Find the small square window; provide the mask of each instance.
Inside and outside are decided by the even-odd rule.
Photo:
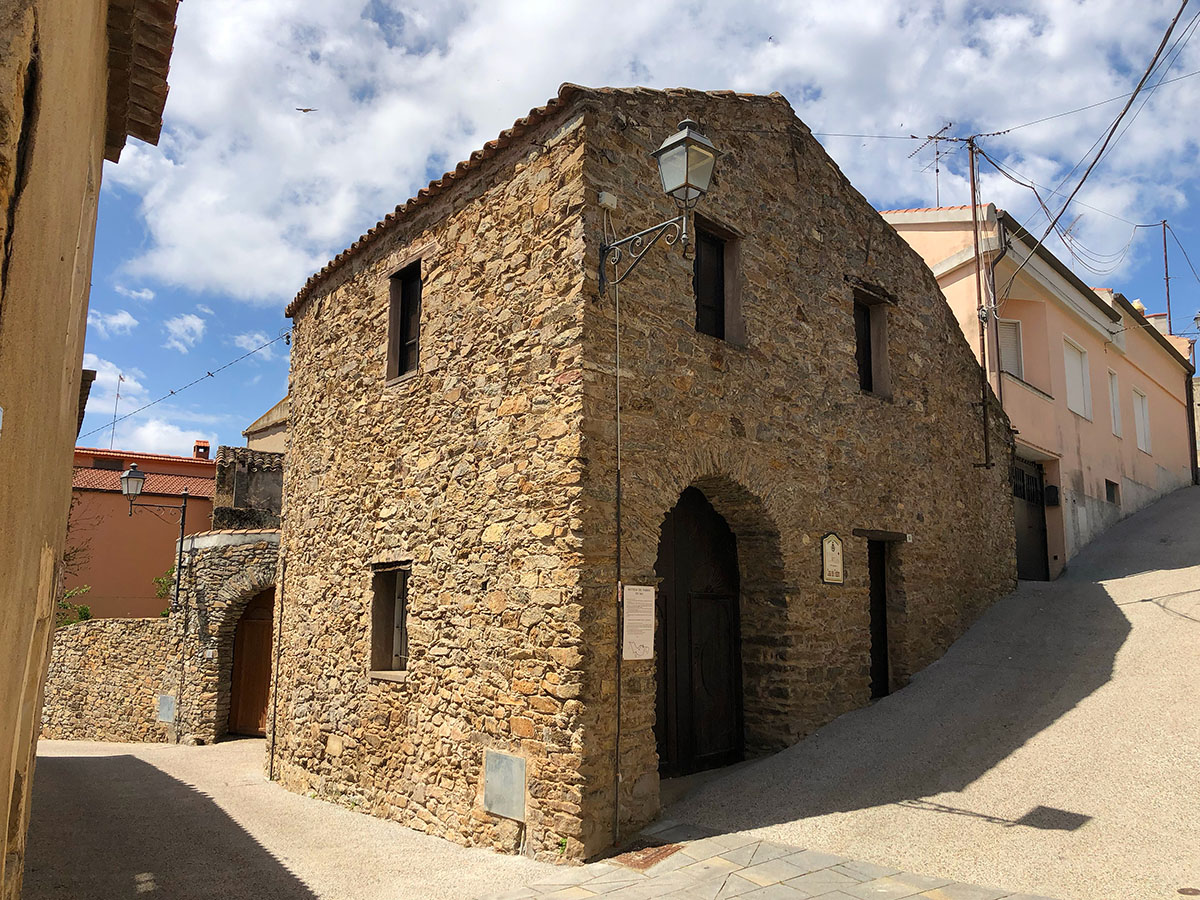
[[[371,671],[405,671],[408,666],[407,600],[410,570],[407,566],[381,570],[376,570],[373,575],[372,629],[371,636]]]
[[[388,327],[387,379],[391,379],[417,370],[419,358],[420,323],[422,291],[420,261],[418,260],[391,277],[390,284],[390,301]]]
[[[1106,497],[1107,502],[1120,505],[1120,487],[1118,483],[1105,479]]]

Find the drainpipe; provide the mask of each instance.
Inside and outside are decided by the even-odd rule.
[[[1000,368],[1000,363],[998,343],[998,310],[999,297],[997,296],[995,274],[999,263],[1009,250],[1009,244],[1007,230],[1002,218],[998,218],[997,224],[1000,247],[999,251],[992,259],[989,266],[988,277],[992,302],[992,318],[996,325],[994,332],[996,336],[998,376],[997,381],[997,397],[1002,409],[1004,405],[1003,398],[1003,372]]]
[[[1189,449],[1189,457],[1191,469],[1191,481],[1194,486],[1200,484],[1200,468],[1198,468],[1196,436],[1195,405],[1193,378],[1190,373],[1185,373],[1185,393],[1187,404],[1187,414]]]
[[[286,555],[280,562],[280,576],[276,591],[278,604],[275,644],[275,656],[272,675],[272,698],[271,737],[269,751],[269,780],[275,781],[275,764],[276,752],[279,670],[281,655],[281,642],[283,622],[284,600],[284,587],[286,576]]]

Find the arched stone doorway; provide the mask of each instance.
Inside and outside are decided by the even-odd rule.
[[[234,632],[228,727],[228,733],[265,737],[268,699],[270,687],[274,588],[269,588],[252,597],[239,618]]]
[[[688,487],[663,521],[655,570],[660,582],[657,598],[656,657],[656,738],[661,776],[672,777],[730,764],[742,758],[744,744],[742,714],[740,605],[740,581],[736,538],[727,523],[697,487]]]

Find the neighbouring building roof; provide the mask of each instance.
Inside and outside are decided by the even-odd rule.
[[[264,451],[243,447],[233,447],[222,445],[218,449],[215,460],[218,466],[235,463],[242,463],[252,470],[282,470],[284,454],[278,452]]]
[[[142,493],[148,495],[180,495],[185,490],[193,497],[212,498],[214,493],[214,481],[212,477],[156,473],[148,472]],[[120,470],[104,469],[76,466],[73,471],[73,489],[120,492]]]
[[[358,256],[402,219],[428,203],[458,180],[520,139],[533,128],[565,109],[580,97],[589,96],[598,98],[643,93],[688,96],[740,97],[758,100],[767,98],[787,104],[787,100],[779,92],[763,95],[726,90],[706,91],[682,88],[659,90],[641,87],[633,88],[591,88],[565,81],[560,87],[557,95],[514,122],[513,126],[501,132],[497,138],[487,142],[453,169],[420,190],[416,196],[401,204],[316,273],[312,275],[285,309],[285,315],[291,317],[325,278]]]
[[[175,21],[179,0],[108,0],[107,34],[109,46],[105,146],[105,159],[118,161],[128,135],[153,144],[158,144],[168,90],[167,77],[176,28]]]
[[[77,415],[77,437],[81,429],[85,414],[86,405],[90,395],[90,390],[97,374],[96,370],[88,369],[84,368],[82,372],[79,394],[79,399]]]
[[[142,493],[149,495],[179,495],[186,489],[190,496],[210,499],[214,496],[216,460],[188,456],[133,452],[100,448],[76,447],[75,452],[75,463],[73,475],[73,489],[120,492],[120,475],[122,470],[134,461],[147,476]],[[161,467],[169,466],[174,472],[155,472],[155,464]]]
[[[287,423],[289,415],[290,395],[284,397],[253,422],[241,433],[248,438],[258,432],[283,424]]]

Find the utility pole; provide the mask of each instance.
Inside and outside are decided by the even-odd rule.
[[[980,404],[982,412],[984,459],[982,467],[991,468],[993,464],[991,456],[989,416],[987,358],[987,324],[989,317],[989,311],[984,301],[982,284],[982,261],[979,236],[979,221],[976,176],[976,148],[974,136],[966,138],[969,157],[969,171],[971,195],[972,221],[972,229],[975,269],[975,280],[977,296],[977,316],[979,321],[980,377]]]
[[[1163,245],[1164,274],[1168,335],[1173,333],[1171,314],[1168,261],[1167,248],[1167,222],[1165,219],[1161,221]]]

